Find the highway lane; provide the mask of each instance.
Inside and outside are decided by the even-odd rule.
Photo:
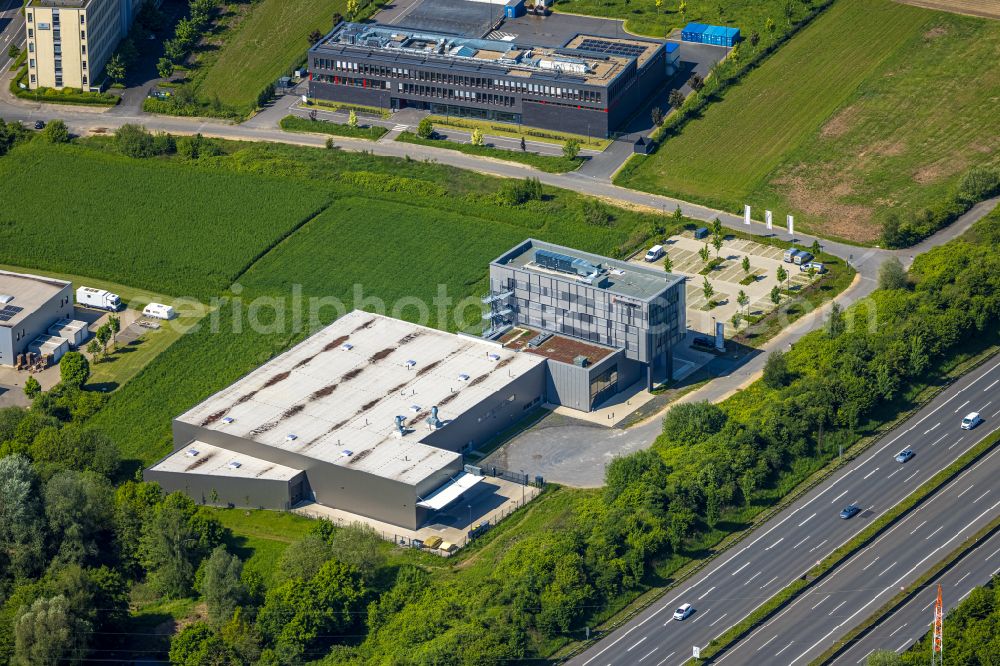
[[[994,357],[944,390],[931,402],[849,464],[762,525],[729,550],[720,554],[707,569],[672,591],[570,662],[578,666],[604,666],[609,664],[680,665],[691,656],[693,646],[703,646],[722,633],[861,530],[984,437],[1000,427],[1000,359]],[[986,421],[973,431],[962,431],[959,426],[962,415],[978,409]],[[672,610],[684,602],[693,604],[697,612],[684,622],[671,621]],[[838,511],[851,502],[861,506],[863,512],[851,520],[840,520]],[[895,463],[893,456],[907,446],[917,453],[907,464]]]
[[[737,666],[760,663],[762,655],[769,655],[771,662],[792,666],[810,663],[841,637],[892,598],[903,587],[919,577],[996,517],[1000,508],[1000,490],[993,481],[1000,472],[1000,447],[996,449],[898,522],[873,542],[800,596],[774,617],[715,661],[726,666]],[[897,470],[906,470],[908,463],[897,464]]]
[[[24,21],[19,11],[23,3],[18,0],[0,0],[0,72],[6,72],[12,64],[12,60],[8,55],[8,51],[11,44],[17,45],[19,49],[23,49],[25,45]]]
[[[899,652],[906,650],[929,631],[933,617],[933,604],[936,599],[938,582],[942,585],[945,613],[956,607],[976,587],[988,583],[991,577],[1000,572],[1000,531],[980,542],[974,550],[967,554],[950,569],[911,598],[907,603],[885,618],[872,630],[830,663],[845,666],[855,666],[863,664],[869,654],[877,649],[893,650]]]

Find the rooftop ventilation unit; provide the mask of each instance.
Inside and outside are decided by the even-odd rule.
[[[542,332],[530,339],[526,345],[530,348],[536,348],[540,346],[554,335],[550,332]]]
[[[298,439],[297,435],[293,433],[289,433],[291,434],[286,435],[285,439],[290,442],[294,441]]]
[[[4,305],[9,303],[14,300],[14,296],[9,294],[0,294],[0,305]]]
[[[535,264],[547,269],[591,279],[599,273],[601,269],[599,265],[595,265],[583,259],[575,258],[571,256],[542,249],[535,251]]]
[[[341,351],[349,351],[353,349],[355,347],[351,344],[349,343],[345,343],[340,346]]]
[[[342,457],[350,457],[353,455],[353,451],[346,449],[345,449],[340,452]]]
[[[232,424],[235,420],[233,417],[227,416],[223,418],[222,419],[222,423],[228,425],[228,424]]]
[[[458,379],[461,381],[465,382],[469,381],[470,377],[468,374],[462,373],[458,375]]]
[[[416,364],[416,360],[407,360],[404,365],[406,369],[410,369],[414,368]]]
[[[198,450],[194,449],[188,449],[185,454],[186,456],[191,457],[196,457],[198,456],[200,452]]]
[[[235,470],[235,469],[239,469],[242,465],[239,461],[231,461],[228,465],[229,468]]]
[[[398,434],[401,435],[405,434],[405,429],[404,425],[405,421],[405,417],[397,415],[394,419],[395,427]]]
[[[438,414],[438,407],[434,406],[431,410],[431,416],[425,420],[430,429],[435,430],[444,426],[443,422],[439,419]]]
[[[489,360],[496,362],[500,360],[500,355],[496,353],[489,353],[488,356]]]
[[[419,413],[421,411],[421,407],[415,404],[410,406],[410,410],[415,413]]]

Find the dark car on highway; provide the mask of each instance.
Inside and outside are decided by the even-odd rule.
[[[840,513],[840,518],[845,519],[845,520],[851,518],[860,512],[860,508],[853,504],[844,508]]]

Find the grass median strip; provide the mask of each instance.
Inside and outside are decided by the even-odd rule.
[[[948,483],[958,474],[995,446],[1000,439],[1000,430],[987,437],[969,450],[953,463],[939,472],[914,492],[877,519],[852,539],[834,551],[806,573],[804,577],[794,581],[765,602],[744,619],[710,642],[701,652],[701,660],[691,659],[688,664],[698,664],[710,659],[727,649],[769,618],[811,585],[869,543],[897,520]]]
[[[582,163],[582,159],[578,157],[570,159],[564,156],[550,156],[534,153],[502,149],[489,146],[478,146],[471,144],[462,144],[446,140],[434,139],[423,139],[410,132],[403,132],[398,136],[397,141],[458,151],[467,154],[524,164],[545,172],[554,173],[561,173],[575,170]]]
[[[809,666],[820,666],[836,656],[845,648],[883,620],[887,616],[908,601],[915,594],[924,588],[942,573],[967,555],[983,540],[991,536],[1000,526],[1000,517],[997,517],[937,563],[914,582],[903,589],[865,620],[809,664]]]
[[[281,120],[279,124],[282,130],[293,132],[325,134],[344,137],[377,140],[389,131],[385,128],[377,125],[353,127],[349,125],[320,120],[312,120],[292,115],[288,115]]]

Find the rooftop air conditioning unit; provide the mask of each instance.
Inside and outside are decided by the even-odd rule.
[[[500,355],[495,353],[489,353],[488,356],[489,360],[493,361],[495,362],[500,360]]]
[[[406,369],[410,369],[414,368],[416,364],[416,360],[407,360],[404,365],[405,365]]]
[[[227,464],[230,469],[238,469],[243,465],[238,461],[231,461],[231,462]]]
[[[354,346],[349,343],[345,343],[340,346],[341,351],[348,351],[352,350]]]
[[[293,433],[289,433],[286,437],[285,439],[290,442],[294,441],[298,439],[297,435]]]
[[[236,420],[233,417],[227,416],[223,418],[222,419],[222,423],[227,425],[232,423]]]
[[[421,407],[418,405],[416,405],[415,404],[410,406],[410,410],[415,413],[419,413],[421,411]]]
[[[189,457],[196,457],[198,456],[200,452],[198,450],[194,449],[190,449],[188,450],[187,450],[185,455]]]
[[[468,374],[463,373],[458,375],[458,379],[461,381],[465,382],[469,381],[470,377]]]
[[[344,457],[349,457],[353,455],[353,451],[345,449],[341,451],[341,456]]]

